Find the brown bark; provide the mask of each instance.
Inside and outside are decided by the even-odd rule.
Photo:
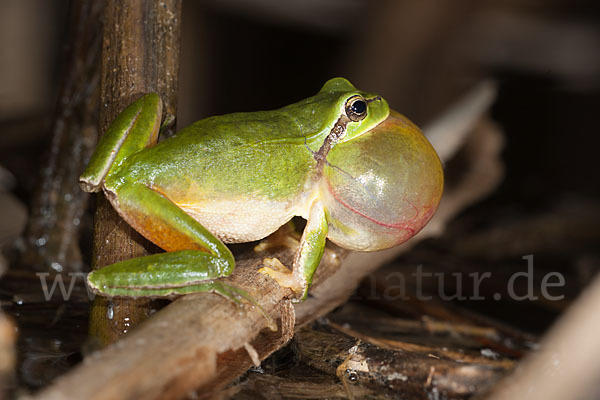
[[[159,2],[138,0],[118,1],[109,0],[105,3],[104,20],[104,31],[102,44],[100,132],[104,132],[110,123],[123,108],[144,93],[156,92],[163,98],[165,115],[175,115],[177,86],[181,13],[181,0],[172,0]],[[148,254],[154,247],[143,238],[119,217],[103,195],[97,195],[98,205],[95,217],[92,269],[96,269],[123,260]],[[93,303],[90,321],[90,333],[102,343],[112,342],[148,316],[151,311],[149,300],[116,299],[110,303],[104,298],[97,297]]]

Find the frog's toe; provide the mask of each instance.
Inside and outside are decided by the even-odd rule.
[[[254,301],[249,294],[242,290],[231,285],[226,284],[221,282],[216,281],[212,283],[212,291],[220,295],[229,300],[238,306],[241,306],[245,303],[252,304]]]
[[[258,272],[268,275],[277,282],[280,286],[290,288],[295,293],[303,293],[304,289],[303,285],[297,281],[292,272],[276,258],[267,258],[262,261],[266,265],[258,271]]]
[[[273,319],[249,293],[242,289],[233,285],[218,281],[214,281],[212,284],[212,291],[222,296],[231,301],[238,306],[249,305],[257,308],[263,315],[267,321],[267,325],[271,331],[277,331],[277,324]]]
[[[267,273],[262,270],[271,270],[271,271],[287,275],[292,275],[292,271],[289,270],[284,264],[280,262],[278,258],[266,258],[262,260],[265,266],[258,271],[260,272]]]

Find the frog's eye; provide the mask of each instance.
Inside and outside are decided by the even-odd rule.
[[[346,103],[345,110],[347,116],[350,120],[355,122],[361,120],[365,118],[367,113],[367,102],[362,96],[356,95],[349,98]]]

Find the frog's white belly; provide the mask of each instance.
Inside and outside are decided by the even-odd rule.
[[[296,215],[291,202],[281,202],[262,200],[246,200],[242,202],[233,200],[224,200],[193,203],[175,203],[182,209],[225,243],[242,243],[261,239],[271,234]]]

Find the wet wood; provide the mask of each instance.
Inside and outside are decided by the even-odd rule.
[[[328,373],[337,375],[344,384],[349,396],[353,395],[358,388],[369,389],[377,397],[394,396],[400,392],[408,398],[428,400],[437,393],[443,393],[446,399],[459,399],[468,398],[475,393],[481,393],[513,367],[514,362],[499,356],[497,360],[475,353],[471,354],[457,351],[451,351],[441,346],[416,345],[410,342],[369,337],[347,328],[334,325],[335,329],[348,335],[352,342],[346,342],[345,346],[339,348],[343,335],[310,330],[300,334],[297,341],[300,352],[318,351],[324,348],[322,343],[329,343],[333,339],[338,345],[337,358],[325,356],[325,359],[336,360],[333,365],[324,367],[320,365],[314,367]],[[330,340],[325,336],[333,336]],[[336,367],[332,372],[331,367]]]
[[[257,272],[264,257],[277,257],[285,264],[289,265],[294,249],[284,247],[259,253],[249,251],[239,257],[235,272],[226,280],[247,290],[258,302],[269,318],[265,317],[257,307],[237,307],[223,297],[211,294],[199,294],[182,297],[154,315],[143,324],[116,343],[91,356],[81,365],[39,394],[38,398],[51,399],[79,398],[102,399],[123,399],[141,396],[150,399],[179,397],[195,388],[201,397],[209,397],[220,390],[253,365],[256,358],[261,360],[280,348],[292,337],[295,325],[307,323],[325,314],[346,300],[363,277],[386,261],[409,249],[408,244],[382,253],[359,254],[332,247],[327,250],[316,277],[312,297],[293,308],[289,300],[292,293]],[[461,166],[462,173],[449,182],[447,193],[434,219],[424,231],[412,240],[413,244],[422,239],[440,232],[448,221],[458,212],[493,189],[501,176],[498,158],[501,146],[498,132],[484,120],[471,132],[456,132],[464,139],[436,143],[453,143],[454,149],[439,149],[443,154],[454,155],[461,145],[464,162]],[[464,113],[475,120],[481,120],[480,112]],[[269,329],[271,319],[276,321],[278,328],[275,332]]]
[[[291,293],[256,271],[263,260],[257,257],[239,261],[235,275],[229,281],[243,288],[260,301],[262,308],[277,324],[277,332],[269,329],[270,322],[256,306],[238,306],[220,296],[207,293],[185,296],[179,299],[146,321],[143,325],[104,350],[88,357],[84,363],[69,374],[58,379],[56,384],[40,394],[40,398],[51,399],[76,398],[105,399],[143,398],[148,399],[181,397],[198,386],[210,385],[211,389],[223,387],[228,381],[227,377],[232,377],[247,368],[253,362],[244,345],[249,343],[261,360],[291,339],[293,332],[293,308],[287,298]],[[289,248],[272,253],[284,262],[291,261],[292,252]],[[81,386],[74,382],[87,382]]]
[[[102,41],[100,131],[104,132],[110,123],[122,109],[143,94],[156,91],[163,99],[165,115],[176,115],[176,102],[181,14],[181,0],[156,2],[137,0],[123,1],[106,1],[104,13],[104,32]],[[146,255],[157,249],[120,218],[101,193],[96,197],[98,205],[94,220],[94,239],[92,268],[96,269],[123,260]],[[93,303],[90,320],[90,333],[101,343],[110,343],[146,318],[152,311],[150,301],[146,299],[138,300],[117,299],[109,303],[105,298],[97,297]]]
[[[448,399],[464,399],[485,393],[490,387],[513,369],[519,356],[515,355],[514,348],[523,345],[519,337],[503,334],[474,320],[469,324],[436,324],[424,319],[426,315],[413,318],[397,317],[381,309],[380,304],[362,301],[350,301],[327,316],[298,330],[291,344],[264,362],[260,369],[251,370],[241,382],[235,384],[222,393],[227,398],[244,399],[267,398],[323,398],[316,389],[333,397],[381,399],[397,398],[399,393],[409,399],[430,399],[438,396]],[[510,347],[505,346],[487,347],[488,342],[510,343]]]

